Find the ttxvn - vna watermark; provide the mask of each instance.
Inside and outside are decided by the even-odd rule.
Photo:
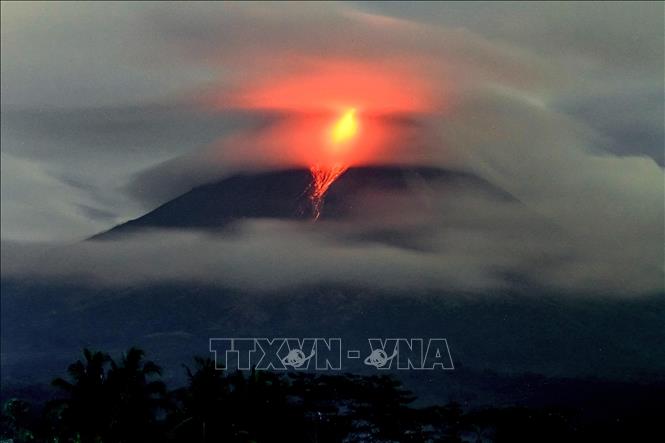
[[[342,370],[348,363],[360,361],[365,365],[381,370],[453,370],[454,366],[447,340],[442,338],[369,338],[364,349],[345,348],[341,338],[211,338],[209,347],[214,356],[217,368],[221,370],[249,370],[253,368],[257,370],[306,370],[329,371]]]

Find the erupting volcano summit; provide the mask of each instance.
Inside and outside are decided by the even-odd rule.
[[[431,107],[430,100],[433,95],[420,72],[392,63],[377,64],[358,60],[336,59],[310,60],[297,70],[268,78],[259,78],[249,81],[228,94],[213,95],[212,102],[215,108],[259,110],[275,117],[268,125],[246,132],[238,131],[223,140],[219,149],[228,166],[228,159],[241,159],[238,169],[242,170],[256,160],[262,168],[266,166],[303,168],[311,171],[311,180],[306,189],[314,219],[318,219],[321,213],[324,197],[333,183],[350,168],[378,165],[415,164],[418,150],[427,143],[421,143],[422,134],[414,121]]]
[[[348,169],[348,164],[334,161],[330,164],[315,164],[310,166],[310,170],[312,177],[312,185],[310,194],[310,198],[312,202],[313,215],[315,219],[319,219],[325,193],[336,179],[340,176]],[[337,153],[342,152],[349,149],[349,142],[358,134],[359,126],[356,117],[356,109],[348,109],[341,118],[335,122],[330,131],[330,139],[332,143],[330,147],[332,157]]]

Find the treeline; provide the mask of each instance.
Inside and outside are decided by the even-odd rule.
[[[456,403],[424,408],[413,407],[414,396],[391,376],[321,375],[309,373],[283,374],[265,371],[231,372],[217,370],[212,359],[196,358],[191,366],[185,366],[187,385],[170,391],[161,380],[161,367],[145,358],[143,351],[131,347],[118,361],[101,352],[83,351],[83,358],[69,366],[67,377],[54,379],[53,384],[59,395],[37,410],[18,398],[4,403],[2,414],[2,442],[187,442],[472,442],[533,442],[612,441],[628,432],[633,438],[639,429],[598,426],[584,426],[571,411],[551,409],[499,408],[465,411]]]

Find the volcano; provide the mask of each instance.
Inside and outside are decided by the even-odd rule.
[[[117,226],[92,238],[98,240],[108,240],[150,229],[221,229],[234,222],[254,218],[312,221],[317,218],[322,221],[329,220],[350,220],[363,215],[362,198],[371,198],[374,206],[380,206],[383,200],[388,206],[389,195],[400,195],[413,202],[421,198],[423,189],[432,188],[445,189],[447,195],[453,197],[462,193],[474,192],[482,194],[492,199],[515,200],[512,196],[477,176],[467,172],[428,167],[400,166],[367,166],[347,169],[327,190],[321,208],[312,207],[311,196],[313,184],[311,172],[306,169],[297,169],[237,174],[215,182],[196,187],[140,217]],[[404,208],[392,207],[398,213]]]
[[[84,345],[118,354],[132,344],[140,347],[168,370],[164,376],[175,383],[185,383],[181,364],[195,355],[207,355],[210,337],[342,337],[350,349],[361,349],[369,337],[445,337],[450,343],[456,371],[398,371],[391,374],[400,377],[425,403],[448,402],[452,397],[471,405],[499,404],[541,404],[545,388],[553,390],[556,399],[564,392],[584,394],[587,383],[576,378],[591,375],[626,381],[634,368],[653,367],[662,374],[662,319],[665,312],[665,296],[628,299],[566,297],[513,276],[508,276],[513,284],[480,294],[461,294],[455,289],[402,291],[327,282],[262,292],[191,280],[137,283],[129,281],[110,286],[83,279],[2,278],[2,299],[3,386],[23,387],[25,378],[46,383],[56,374],[60,374]],[[155,230],[231,230],[234,223],[252,219],[275,219],[307,224],[323,231],[337,223],[363,226],[353,239],[344,228],[345,241],[385,242],[414,251],[409,238],[426,233],[421,227],[382,233],[376,219],[407,218],[409,211],[426,208],[429,203],[464,203],[469,195],[488,201],[513,203],[507,209],[526,215],[528,209],[507,193],[469,172],[410,166],[351,167],[332,183],[325,195],[320,217],[315,221],[310,198],[312,178],[308,169],[299,169],[238,174],[194,188],[138,218],[96,236],[100,247],[114,246],[113,241]],[[482,222],[486,233],[502,227],[473,213],[473,204],[449,204],[450,213],[438,214],[455,227],[460,216],[476,230]],[[511,378],[520,373],[545,374],[536,378]],[[562,386],[553,376],[577,377]],[[361,361],[349,371],[366,370]],[[436,188],[429,201],[427,191]]]

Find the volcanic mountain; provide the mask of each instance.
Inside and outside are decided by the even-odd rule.
[[[236,221],[252,218],[266,218],[296,220],[312,220],[314,216],[310,197],[312,182],[310,171],[303,169],[286,170],[237,174],[212,183],[199,186],[141,216],[93,237],[106,240],[152,228],[201,229],[218,229]],[[471,192],[481,194],[491,199],[514,200],[510,195],[471,173],[428,167],[398,166],[368,166],[351,168],[338,178],[327,191],[320,220],[351,219],[363,212],[362,198],[371,198],[375,205],[389,204],[389,195],[400,195],[407,200],[416,201],[421,198],[424,190],[436,188],[452,195]],[[397,214],[403,208],[393,207]]]
[[[1,325],[3,370],[0,379],[4,386],[20,387],[37,380],[45,383],[62,373],[83,346],[119,354],[133,344],[140,347],[167,369],[165,377],[184,383],[181,365],[194,355],[208,356],[210,337],[341,337],[350,349],[363,349],[369,337],[445,337],[450,343],[455,371],[395,371],[390,374],[401,377],[424,402],[446,402],[453,399],[470,404],[540,404],[541,398],[555,398],[566,393],[586,395],[587,382],[566,383],[567,391],[549,377],[581,377],[589,374],[629,381],[634,368],[652,368],[659,374],[663,372],[662,319],[665,314],[665,297],[624,298],[577,298],[557,293],[512,276],[506,286],[478,293],[467,293],[454,288],[390,290],[369,283],[365,286],[323,281],[298,287],[260,292],[207,282],[184,280],[139,283],[121,278],[111,286],[83,278],[1,278],[3,321]],[[388,239],[393,246],[411,248],[413,236],[425,235],[425,247],[436,232],[453,239],[460,235],[462,252],[471,256],[473,244],[465,242],[467,231],[487,237],[511,224],[510,242],[523,242],[522,223],[530,210],[505,192],[471,173],[432,168],[404,166],[370,166],[347,169],[328,189],[319,219],[314,221],[310,196],[312,180],[308,169],[239,174],[195,188],[136,219],[93,237],[108,242],[86,243],[83,250],[113,248],[116,239],[157,229],[227,230],[244,219],[277,219],[309,224],[322,231],[340,227],[349,242],[347,227],[361,228],[363,240],[386,242],[385,229],[395,228]],[[434,226],[426,222],[412,229],[390,224],[408,218],[414,212],[425,213],[431,207],[438,218]],[[510,374],[541,373],[542,377],[512,379]],[[486,208],[496,202],[503,209],[494,216]],[[366,371],[361,359],[350,371]]]

